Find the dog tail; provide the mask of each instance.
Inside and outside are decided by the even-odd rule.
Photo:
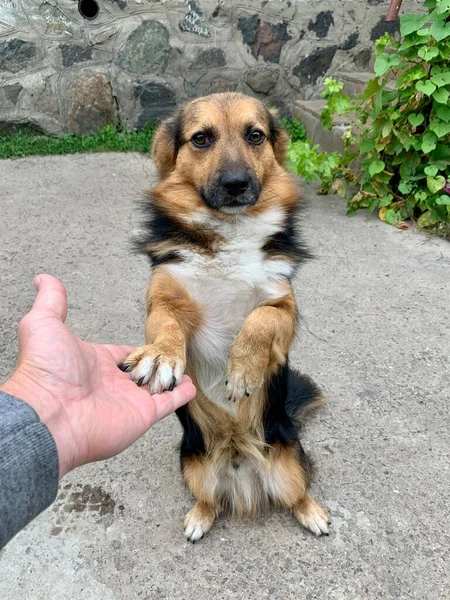
[[[311,413],[325,404],[325,401],[320,389],[308,376],[301,374],[290,368],[288,375],[288,392],[285,406],[287,414],[291,418],[295,425],[299,428],[304,424],[307,418]]]

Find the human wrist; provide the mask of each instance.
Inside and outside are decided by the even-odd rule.
[[[37,414],[40,420],[47,428],[51,434],[55,442],[57,448],[59,461],[59,478],[61,478],[74,467],[76,463],[75,458],[74,445],[72,441],[72,436],[66,413],[61,402],[57,397],[44,387],[38,384],[32,376],[18,369],[13,374],[13,375],[0,386],[0,391],[15,397],[25,402],[33,408]]]

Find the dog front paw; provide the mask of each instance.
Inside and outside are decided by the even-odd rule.
[[[151,393],[156,394],[173,390],[176,385],[180,384],[185,368],[185,362],[184,358],[161,348],[156,345],[148,345],[137,349],[130,354],[123,363],[122,367],[124,371],[130,373],[131,377],[139,386],[148,385]]]
[[[255,391],[263,386],[268,368],[268,358],[262,355],[258,356],[253,355],[252,357],[232,357],[229,362],[228,367],[228,374],[226,383],[227,395],[228,400],[235,403],[245,397],[250,397]]]

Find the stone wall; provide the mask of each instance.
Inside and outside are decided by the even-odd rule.
[[[238,90],[260,97],[288,114],[295,98],[312,98],[317,92],[323,76],[343,66],[348,70],[364,70],[368,65],[373,41],[386,30],[395,31],[399,25],[384,23],[388,0],[0,0],[0,130],[10,131],[18,127],[59,135],[68,131],[85,134],[111,123],[120,123],[128,128],[136,128],[162,118],[187,99],[215,91]],[[420,10],[421,1],[405,0],[403,10]]]

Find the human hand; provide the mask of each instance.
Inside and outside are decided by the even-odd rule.
[[[10,379],[0,386],[0,390],[23,400],[32,406],[55,439],[60,461],[60,477],[76,467],[86,463],[108,458],[121,452],[133,443],[154,424],[194,397],[195,389],[189,378],[185,377],[180,385],[172,391],[152,396],[146,387],[137,387],[128,374],[123,372],[117,367],[134,348],[126,346],[101,345],[83,342],[68,329],[64,323],[67,313],[67,299],[65,287],[60,281],[50,275],[39,275],[34,282],[38,293],[31,311],[19,323],[19,355],[16,369]]]

